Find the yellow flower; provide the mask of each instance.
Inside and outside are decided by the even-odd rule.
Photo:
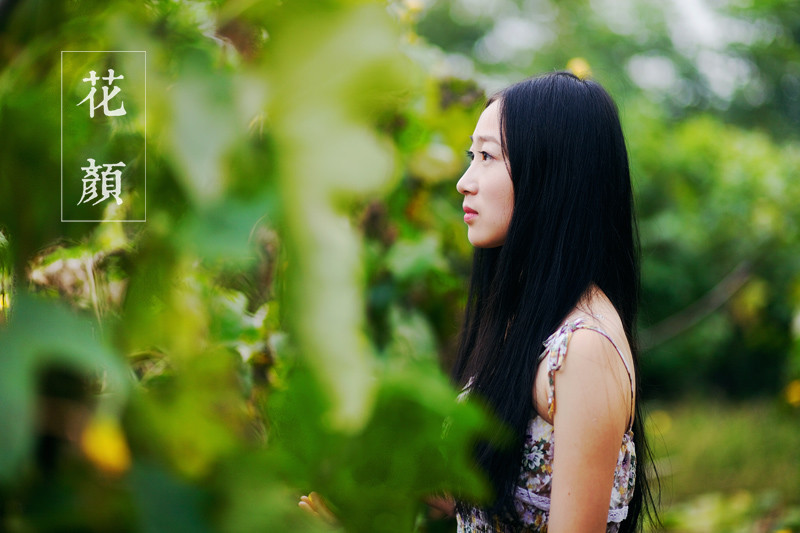
[[[85,427],[80,440],[81,448],[86,456],[97,468],[111,475],[119,475],[129,469],[131,461],[130,452],[122,430],[115,419],[107,417],[96,417]]]
[[[785,391],[785,396],[788,403],[794,407],[800,407],[800,379],[795,379],[788,384]]]
[[[586,79],[590,77],[592,73],[591,68],[587,60],[581,57],[574,57],[568,61],[566,66],[567,70],[571,71],[574,75],[581,79]]]

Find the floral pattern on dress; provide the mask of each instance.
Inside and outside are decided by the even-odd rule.
[[[549,513],[549,499],[552,482],[552,469],[554,454],[554,426],[538,415],[530,421],[526,433],[521,467],[517,485],[517,496],[514,503],[518,516],[514,517],[488,516],[483,510],[472,507],[466,513],[457,515],[458,533],[521,533],[546,532]],[[635,488],[636,454],[632,431],[630,427],[623,436],[617,462],[609,507],[609,518],[606,533],[617,533]],[[589,325],[579,319],[565,324],[545,341],[545,349],[539,359],[547,357],[548,371],[548,406],[551,417],[555,409],[555,373],[562,365],[567,352],[567,346],[572,333],[577,329],[591,329],[603,335],[610,340],[622,358],[620,350],[607,334],[599,328]],[[472,382],[471,378],[461,395],[467,393]]]

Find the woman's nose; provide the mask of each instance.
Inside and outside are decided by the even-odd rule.
[[[470,166],[465,172],[462,176],[458,181],[456,187],[458,192],[464,195],[471,194],[475,192],[475,181],[470,172],[471,168]]]

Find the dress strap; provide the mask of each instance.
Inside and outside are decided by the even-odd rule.
[[[548,413],[552,420],[555,412],[555,372],[562,367],[567,351],[567,347],[573,333],[579,329],[586,329],[594,331],[608,339],[620,357],[629,377],[631,388],[631,406],[629,412],[628,432],[632,429],[635,410],[634,396],[635,388],[633,375],[630,367],[622,352],[610,335],[601,328],[585,323],[582,317],[572,321],[566,322],[543,343],[545,349],[539,357],[540,361],[547,356],[548,372]]]

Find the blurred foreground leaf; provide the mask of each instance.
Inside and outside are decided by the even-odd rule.
[[[69,368],[84,376],[89,376],[103,383],[103,393],[100,397],[102,408],[111,415],[117,416],[124,403],[129,387],[129,373],[108,345],[103,341],[99,325],[78,315],[59,302],[49,301],[20,292],[16,297],[9,323],[0,333],[0,406],[0,466],[0,482],[13,481],[23,462],[30,456],[36,419],[37,380],[41,372],[49,367]]]
[[[405,532],[413,530],[413,519],[424,497],[446,492],[477,500],[488,498],[487,486],[476,472],[472,456],[472,445],[491,431],[499,431],[474,404],[457,402],[452,388],[432,361],[417,361],[399,365],[390,361],[381,373],[374,408],[365,426],[356,434],[344,434],[336,430],[326,415],[326,399],[310,373],[299,368],[291,375],[288,388],[272,397],[269,405],[276,448],[276,466],[285,474],[291,473],[295,481],[322,494],[329,502],[346,530],[357,532]]]

